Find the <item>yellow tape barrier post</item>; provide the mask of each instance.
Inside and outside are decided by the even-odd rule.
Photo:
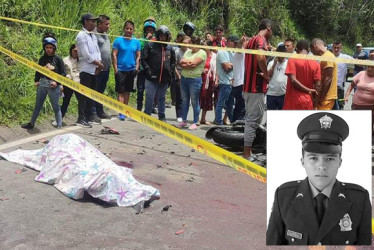
[[[122,103],[84,86],[45,68],[31,61],[0,46],[0,51],[17,61],[64,85],[116,111],[122,113],[136,121],[145,125],[163,134],[195,149],[199,152],[204,154],[237,170],[251,176],[264,183],[266,183],[266,169],[259,166],[249,161],[200,138],[161,121]]]
[[[269,51],[257,50],[246,49],[232,48],[220,47],[199,45],[187,44],[189,45],[179,43],[167,42],[148,40],[140,38],[135,38],[138,40],[143,40],[149,42],[159,43],[180,46],[196,47],[198,48],[216,50],[223,50],[227,51],[243,53],[260,55],[289,58],[303,59],[308,60],[327,61],[336,63],[340,63],[355,64],[367,66],[374,66],[374,60],[367,60],[349,59],[333,57],[326,57],[310,55],[306,55],[289,53]],[[79,32],[80,30],[51,25],[32,22],[6,17],[0,16],[0,20],[4,20],[8,21],[15,22],[37,26],[70,31]],[[123,36],[111,35],[108,34],[108,36],[113,37],[121,37]],[[95,32],[87,32],[89,33],[96,34]],[[101,35],[101,33],[96,33]]]

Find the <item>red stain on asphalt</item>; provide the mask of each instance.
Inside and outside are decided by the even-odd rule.
[[[220,200],[212,200],[212,202],[213,202],[220,205],[227,207],[229,207],[237,209],[239,206],[236,204],[224,202]]]
[[[119,166],[125,167],[128,168],[133,169],[133,167],[134,167],[132,163],[124,161],[114,161],[114,163],[115,163]]]

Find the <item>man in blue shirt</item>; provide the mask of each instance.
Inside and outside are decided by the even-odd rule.
[[[219,50],[217,54],[216,65],[217,63],[217,70],[219,81],[218,85],[220,90],[219,94],[216,108],[215,113],[215,119],[214,124],[219,125],[223,125],[222,115],[222,111],[226,106],[226,111],[230,121],[232,121],[233,109],[233,105],[227,105],[231,92],[233,81],[233,53],[228,51]],[[238,44],[239,40],[238,36],[232,35],[227,40],[227,48],[236,48],[237,44]]]
[[[133,22],[128,20],[124,25],[124,37],[119,37],[114,40],[113,47],[113,65],[115,74],[115,78],[116,82],[115,90],[118,94],[118,101],[128,105],[129,101],[130,93],[135,91],[134,86],[134,80],[139,68],[141,46],[139,41],[133,37],[134,29],[135,27]],[[119,120],[125,120],[125,115],[119,113]]]

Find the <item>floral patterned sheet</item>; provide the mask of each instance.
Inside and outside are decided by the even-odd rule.
[[[35,181],[51,184],[64,194],[73,199],[82,199],[85,191],[92,196],[112,204],[116,204],[119,206],[133,206],[139,203],[143,204],[147,201],[151,201],[160,197],[160,192],[152,186],[141,184],[132,176],[132,169],[122,167],[117,165],[98,150],[82,138],[74,134],[66,134],[55,136],[43,149],[33,150],[17,150],[7,153],[0,153],[0,156],[9,161],[20,164],[39,171],[39,174],[35,177]]]

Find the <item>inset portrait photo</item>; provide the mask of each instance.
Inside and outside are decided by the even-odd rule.
[[[371,245],[372,233],[372,209],[371,205],[372,183],[372,130],[371,111],[267,111],[267,224],[266,245]]]

